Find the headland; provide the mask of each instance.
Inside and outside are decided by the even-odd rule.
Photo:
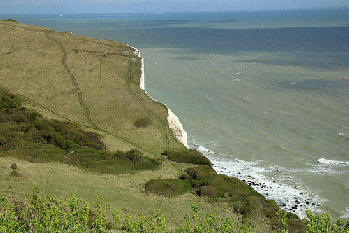
[[[243,218],[258,224],[256,231],[268,232],[275,228],[279,229],[283,227],[277,213],[283,213],[289,227],[289,232],[305,232],[305,224],[296,215],[281,211],[274,201],[267,199],[243,182],[235,178],[217,174],[210,161],[199,152],[187,148],[186,134],[176,115],[163,104],[155,101],[146,94],[144,82],[144,64],[138,50],[119,42],[84,37],[67,32],[58,32],[51,29],[21,24],[13,20],[0,21],[1,42],[2,46],[0,64],[0,85],[11,92],[1,90],[1,98],[4,103],[1,110],[2,138],[0,156],[2,166],[0,171],[2,192],[9,195],[11,200],[21,200],[21,194],[38,188],[46,194],[68,196],[76,194],[84,200],[92,202],[96,196],[104,196],[106,204],[124,211],[123,219],[129,214],[149,214],[159,208],[165,216],[171,216],[172,230],[180,224],[186,211],[199,202],[204,213],[214,212],[226,216],[230,216],[238,222]]]

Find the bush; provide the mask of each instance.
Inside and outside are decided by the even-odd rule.
[[[216,188],[212,186],[201,186],[199,191],[199,195],[203,197],[217,197],[218,192]]]
[[[18,168],[17,164],[16,163],[12,163],[10,167],[12,170],[17,170]]]
[[[339,233],[348,233],[349,231],[349,221],[345,224],[343,220],[339,219],[338,219],[336,223],[332,224],[331,221],[332,217],[328,214],[330,213],[325,212],[319,215],[318,214],[314,214],[310,211],[309,210],[306,212],[307,216],[306,223],[308,230],[309,233],[316,233],[320,232],[320,233],[324,232]]]
[[[161,154],[167,156],[168,159],[175,162],[182,163],[189,163],[201,165],[207,165],[212,166],[212,165],[209,159],[204,156],[204,155],[197,151],[192,149],[187,149],[185,150],[172,151],[166,150]]]
[[[200,165],[198,166],[186,169],[186,172],[189,176],[190,174],[191,179],[205,179],[212,176],[217,174],[215,170],[210,166],[206,165]]]
[[[135,164],[136,164],[142,161],[144,158],[141,152],[135,149],[132,149],[126,152],[127,159],[128,158]]]
[[[184,180],[172,179],[152,179],[146,183],[145,188],[146,191],[150,192],[167,197],[170,197],[183,194],[190,191],[191,190],[191,186],[189,181]]]
[[[186,169],[185,173],[179,179],[189,181],[195,192],[200,196],[215,198],[216,201],[220,201],[221,197],[223,202],[228,202],[235,212],[247,216],[253,215],[262,216],[267,219],[272,220],[274,225],[278,226],[279,222],[276,213],[279,209],[279,206],[274,201],[265,199],[265,197],[257,192],[251,187],[235,177],[229,177],[225,175],[216,173],[212,166],[204,165],[199,165],[199,166]],[[300,225],[298,216],[296,219],[291,221],[294,225]],[[295,218],[291,214],[288,218]]]
[[[16,20],[10,19],[6,19],[6,21],[14,22],[18,22]]]
[[[151,119],[147,118],[140,118],[136,120],[134,124],[136,126],[134,127],[140,128],[144,128],[152,124],[152,123]]]
[[[57,121],[58,120],[37,119],[32,125],[37,129],[41,136],[43,138],[49,143],[53,144],[63,149],[89,148],[94,148],[100,150],[105,149],[105,146],[100,137],[97,133],[85,131],[77,126],[69,122]],[[26,130],[27,131],[33,127],[28,126]]]
[[[232,199],[238,200],[247,196],[255,196],[262,199],[265,199],[264,196],[255,191],[255,190],[243,182],[238,179],[234,177],[229,177],[225,175],[221,174],[217,175],[216,174],[214,178],[210,183],[209,181],[209,185],[214,186],[218,191],[218,195],[221,197],[225,197],[229,196]]]
[[[186,169],[186,173],[189,177],[189,179],[193,188],[198,188],[202,186],[209,185],[217,174],[215,170],[210,166],[206,165],[199,165],[199,166],[191,168]],[[184,175],[182,175],[182,178],[186,176]]]
[[[13,169],[10,173],[10,177],[17,178],[22,177],[22,175],[18,172],[14,170]]]
[[[121,151],[122,150],[117,150],[113,155],[115,158],[120,159],[128,159],[128,157],[125,152]]]
[[[103,174],[117,174],[128,173],[133,172],[139,170],[149,170],[157,168],[159,164],[154,160],[146,156],[144,156],[137,150],[131,150],[127,152],[118,151],[113,153],[108,151],[90,148],[88,149],[77,149],[64,156],[60,158],[60,161],[64,163],[90,170],[91,171]]]
[[[11,109],[16,108],[20,106],[22,101],[20,97],[10,92],[3,88],[0,88],[0,110],[7,109]]]
[[[1,150],[5,150],[14,149],[18,142],[19,142],[19,137],[18,139],[17,134],[11,131],[6,127],[1,128],[0,126],[0,148]]]
[[[0,122],[6,123],[5,122],[15,123],[28,122],[32,122],[40,116],[40,114],[34,111],[25,110],[21,110],[16,108],[12,109],[7,109],[0,111]]]

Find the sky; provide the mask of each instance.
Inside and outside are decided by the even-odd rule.
[[[319,8],[349,8],[349,0],[0,0],[0,14],[55,14],[78,13],[149,13],[184,12],[231,11],[247,11],[270,10],[283,10],[304,8],[308,9]]]

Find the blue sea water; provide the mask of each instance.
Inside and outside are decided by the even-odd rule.
[[[349,21],[349,9],[302,10],[249,12],[133,14],[37,15],[0,15],[0,19],[11,18],[23,23],[52,28],[59,31],[70,31],[75,34],[124,42],[138,48],[145,61],[145,87],[149,95],[161,102],[166,103],[179,118],[188,134],[190,147],[198,149],[211,159],[218,172],[240,178],[267,197],[276,200],[281,207],[304,217],[304,210],[328,211],[336,217],[349,218]]]

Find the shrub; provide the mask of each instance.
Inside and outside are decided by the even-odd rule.
[[[10,167],[11,167],[12,170],[17,170],[18,168],[17,164],[16,163],[12,163]]]
[[[243,182],[238,179],[234,177],[229,177],[225,175],[221,174],[217,175],[215,175],[215,176],[209,184],[217,188],[219,196],[222,197],[226,196],[226,194],[233,199],[237,199],[238,200],[244,197],[249,196],[255,196],[264,199],[264,196],[255,191],[255,190]]]
[[[179,178],[179,179],[184,180],[190,180],[191,178],[191,176],[187,173],[183,173]]]
[[[0,146],[7,144],[9,140],[8,139],[5,135],[1,135],[0,133]]]
[[[2,128],[0,128],[0,149],[5,150],[14,149],[17,144],[19,140],[16,133],[12,132],[6,127]]]
[[[14,122],[12,123],[28,122],[32,121],[32,116],[34,113],[30,111],[23,111],[16,109],[6,109],[0,112],[0,122]]]
[[[211,166],[205,165],[199,165],[199,166],[186,169],[186,174],[190,177],[189,179],[193,188],[198,188],[202,186],[209,185],[212,181],[217,173],[216,172]],[[182,177],[186,177],[184,176],[182,175]]]
[[[184,180],[172,179],[152,179],[146,183],[145,188],[146,191],[154,193],[167,197],[171,197],[176,195],[180,195],[190,191],[191,190],[191,186],[189,181]]]
[[[205,197],[217,197],[218,192],[216,188],[212,186],[201,186],[199,191],[199,195]]]
[[[120,159],[128,159],[128,157],[125,152],[121,151],[122,150],[117,150],[113,155],[115,158]]]
[[[345,224],[343,220],[342,219],[338,219],[336,223],[332,224],[331,221],[332,217],[328,214],[330,213],[325,212],[319,215],[318,214],[314,214],[310,211],[309,210],[306,212],[307,216],[306,223],[308,230],[307,232],[312,233],[316,233],[320,232],[320,233],[324,232],[343,233],[348,233],[349,231],[349,221]]]
[[[10,173],[10,177],[17,178],[22,177],[22,175],[18,172],[14,170],[13,169]]]
[[[16,108],[20,106],[22,101],[20,97],[10,92],[3,88],[0,88],[0,110],[7,109],[11,109]]]
[[[147,118],[138,118],[135,122],[135,124],[134,122],[135,127],[140,128],[144,128],[152,124],[152,123],[151,119]]]
[[[193,179],[204,179],[208,177],[210,177],[217,174],[215,170],[210,166],[206,165],[200,165],[198,166],[186,169],[186,173]]]
[[[189,163],[201,165],[207,165],[212,166],[212,165],[209,159],[204,156],[204,155],[197,151],[192,149],[187,149],[185,150],[172,151],[166,150],[161,154],[167,156],[167,158],[171,160],[172,161],[180,163]]]
[[[143,156],[141,152],[135,149],[132,149],[126,152],[127,159],[128,158],[135,164],[136,164],[142,161],[144,157]]]
[[[14,22],[18,22],[16,20],[10,19],[6,19],[6,21]]]
[[[38,130],[40,134],[47,142],[55,145],[63,149],[75,149],[79,147],[81,148],[85,147],[90,148],[94,148],[100,150],[105,149],[105,146],[100,137],[97,133],[85,131],[77,126],[69,122],[58,121],[56,120],[39,119],[34,122],[33,126]],[[24,130],[28,131],[33,127],[29,126]]]
[[[139,151],[133,150],[126,152],[118,151],[113,153],[108,151],[90,148],[88,149],[77,149],[67,155],[60,157],[60,161],[64,163],[80,167],[91,171],[100,173],[105,174],[117,174],[128,173],[133,172],[139,170],[148,170],[155,169],[159,164],[154,160],[146,156],[141,155]]]

